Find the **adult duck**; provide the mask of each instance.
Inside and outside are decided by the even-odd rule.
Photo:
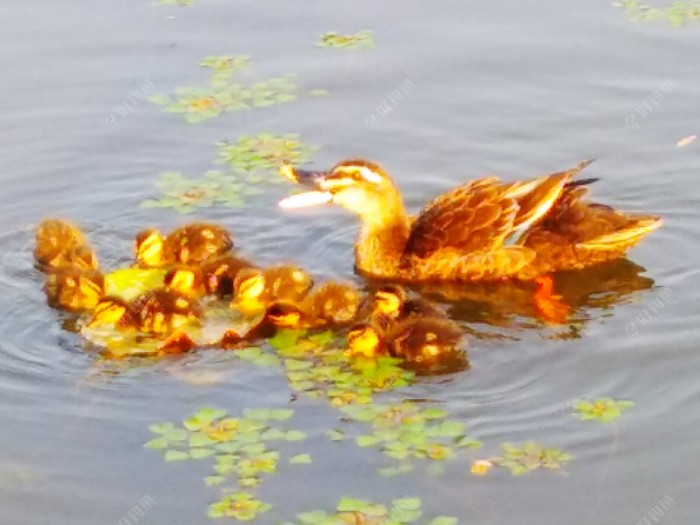
[[[652,215],[626,213],[585,199],[588,184],[597,179],[573,180],[592,161],[585,161],[568,170],[521,182],[503,182],[494,176],[469,182],[435,198],[415,217],[408,216],[399,190],[389,175],[377,164],[364,160],[347,160],[336,164],[330,171],[309,171],[283,166],[280,173],[293,181],[309,187],[311,191],[291,196],[280,202],[280,207],[293,208],[324,203],[335,203],[359,215],[362,225],[355,247],[355,265],[358,272],[368,277],[409,282],[428,281],[490,281],[512,278],[529,280],[553,271],[582,268],[622,256],[624,252],[662,224],[661,219]]]

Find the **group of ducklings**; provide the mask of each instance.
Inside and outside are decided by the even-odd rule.
[[[235,253],[233,239],[227,230],[215,224],[195,223],[182,226],[165,235],[153,228],[136,234],[134,245],[134,267],[147,270],[156,269],[162,271],[162,283],[129,300],[105,293],[105,275],[100,270],[97,256],[80,229],[66,221],[51,219],[41,223],[37,229],[35,255],[38,267],[46,273],[45,291],[50,305],[63,310],[86,314],[84,327],[107,327],[117,332],[136,333],[157,339],[159,354],[180,353],[204,344],[187,329],[201,324],[207,314],[207,306],[217,299],[227,301],[230,308],[251,320],[246,329],[228,328],[217,341],[208,343],[225,348],[239,348],[252,341],[272,336],[277,328],[347,330],[348,354],[368,358],[391,356],[401,358],[407,367],[422,373],[436,373],[467,368],[468,363],[461,345],[463,330],[437,306],[397,285],[387,285],[367,296],[350,284],[333,281],[316,284],[307,272],[295,265],[281,265],[262,268]]]

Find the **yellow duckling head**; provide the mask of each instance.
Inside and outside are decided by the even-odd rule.
[[[348,349],[351,356],[359,356],[369,358],[376,358],[380,353],[382,340],[377,330],[367,323],[353,328],[347,333]]]
[[[267,287],[267,283],[265,275],[261,270],[249,268],[241,270],[236,277],[233,284],[234,292],[234,299],[232,305],[247,314],[259,312],[265,308],[262,302],[263,295]]]
[[[164,283],[168,288],[172,290],[188,296],[196,295],[197,291],[201,286],[202,277],[198,275],[196,271],[190,268],[175,268],[167,273],[164,278]]]
[[[164,261],[164,238],[160,231],[153,229],[148,229],[140,232],[136,235],[135,242],[135,252],[137,261],[142,265],[148,267],[157,267],[163,265]]]
[[[276,302],[267,309],[266,316],[271,323],[278,328],[294,329],[300,326],[302,318],[302,312],[297,306],[291,303],[281,302]]]
[[[395,318],[398,317],[404,304],[407,299],[407,294],[404,288],[394,285],[388,285],[380,288],[376,291],[373,299],[375,312],[383,314],[391,318]]]

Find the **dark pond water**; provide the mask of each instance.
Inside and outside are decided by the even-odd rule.
[[[155,502],[140,524],[200,523],[218,491],[201,483],[211,466],[201,463],[164,463],[157,452],[142,448],[153,422],[179,420],[207,403],[238,412],[246,407],[289,406],[290,390],[280,371],[239,362],[216,350],[106,374],[76,336],[61,329],[61,315],[45,306],[40,276],[31,265],[32,228],[43,216],[67,216],[84,226],[108,269],[127,263],[133,234],[144,225],[173,226],[185,219],[171,210],[138,208],[139,201],[154,196],[157,174],[176,169],[192,177],[214,167],[215,142],[263,132],[299,133],[306,143],[319,146],[313,161],[323,167],[345,157],[362,156],[379,161],[394,175],[413,211],[429,197],[468,179],[496,172],[509,180],[556,171],[593,156],[589,175],[602,178],[593,191],[596,198],[626,210],[657,212],[666,225],[630,252],[631,261],[559,279],[560,291],[578,308],[571,326],[553,327],[539,323],[516,289],[497,292],[478,290],[450,307],[469,329],[472,370],[450,378],[425,380],[388,398],[426,398],[440,403],[485,445],[463,456],[471,460],[497,455],[501,443],[535,440],[574,455],[566,469],[512,477],[504,468],[479,478],[470,474],[468,459],[449,463],[446,473],[432,477],[417,473],[388,479],[375,475],[383,456],[349,442],[331,443],[323,433],[338,424],[339,413],[319,400],[298,399],[294,423],[310,435],[301,448],[313,451],[314,464],[295,470],[285,467],[265,481],[258,494],[276,507],[255,522],[276,524],[312,508],[331,509],[345,495],[385,502],[404,495],[421,497],[427,514],[459,516],[461,523],[598,523],[635,524],[664,499],[675,503],[660,519],[666,524],[686,524],[697,518],[700,411],[698,300],[699,142],[677,149],[677,141],[699,131],[698,25],[675,28],[662,22],[634,23],[608,2],[573,3],[540,1],[406,3],[394,1],[275,3],[205,0],[188,7],[77,0],[69,3],[13,2],[0,6],[0,121],[0,522],[7,524],[116,524],[147,495]],[[221,222],[234,231],[243,250],[262,263],[297,261],[319,276],[352,276],[351,248],[357,225],[353,217],[332,208],[292,214],[274,206],[288,188],[270,185],[263,196],[234,211],[214,206],[193,217]],[[210,54],[250,54],[260,78],[295,72],[300,91],[327,88],[327,97],[303,96],[291,104],[233,113],[193,126],[147,102],[136,104],[125,117],[115,110],[146,81],[160,94],[203,82],[206,75],[196,64]],[[581,422],[570,413],[575,399],[604,396],[635,401],[635,406],[613,423]],[[377,47],[366,51],[321,50],[313,45],[324,31],[354,32],[372,28]],[[395,89],[408,80],[414,89],[373,127],[366,124]],[[636,111],[661,86],[673,86],[649,113]],[[640,324],[658,294],[667,297],[662,309]],[[216,374],[216,384],[198,387],[187,377]]]

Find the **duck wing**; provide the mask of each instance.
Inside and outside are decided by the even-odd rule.
[[[641,240],[644,236],[661,226],[662,220],[658,217],[650,215],[625,213],[608,206],[585,199],[589,189],[584,186],[593,179],[570,183],[565,189],[562,196],[544,220],[523,234],[517,244],[534,249],[537,253],[537,259],[534,264],[535,270],[539,272],[585,267],[595,263],[619,257],[629,248]]]
[[[443,249],[459,250],[466,253],[493,250],[502,246],[505,240],[517,230],[525,230],[544,218],[561,196],[564,189],[574,176],[591,162],[585,161],[569,170],[555,173],[524,182],[504,183],[494,176],[470,182],[439,196],[427,205],[413,222],[404,251],[404,255],[426,258]]]
[[[523,182],[504,183],[494,176],[468,183],[438,197],[428,204],[413,222],[400,263],[402,268],[413,270],[410,277],[417,279],[482,280],[500,279],[512,275],[529,264],[535,258],[535,252],[524,244],[504,246],[505,241],[517,232],[529,229],[546,218],[574,176],[591,162],[586,161],[570,169]]]

